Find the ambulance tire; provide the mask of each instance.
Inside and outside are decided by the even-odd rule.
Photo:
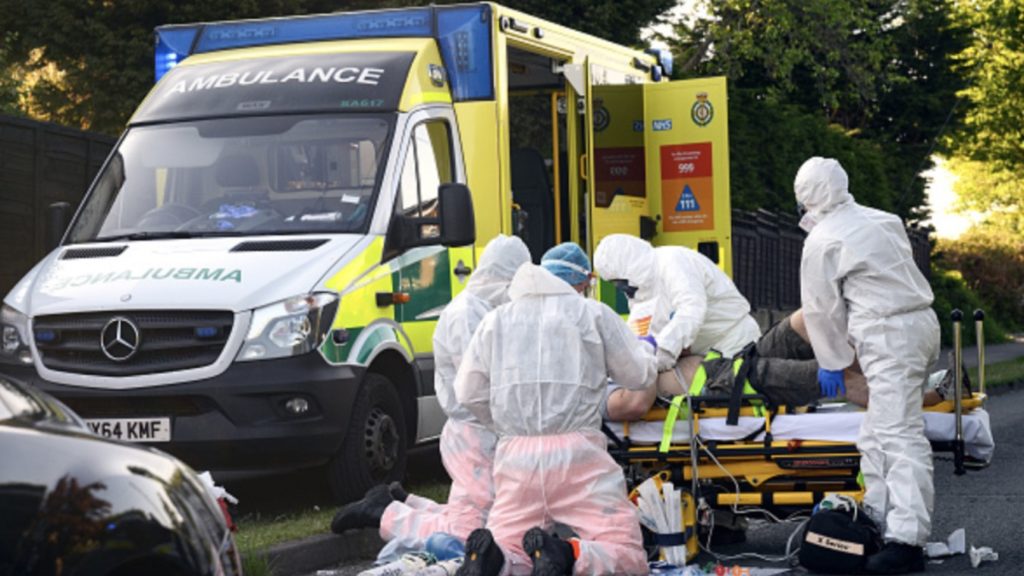
[[[408,437],[406,429],[406,420],[400,398],[394,385],[384,376],[367,372],[354,402],[348,431],[340,449],[328,465],[329,478],[332,491],[337,500],[344,503],[362,498],[369,488],[379,484],[384,484],[403,479],[407,463]]]

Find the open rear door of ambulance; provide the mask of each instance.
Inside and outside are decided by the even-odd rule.
[[[644,113],[644,145],[646,153],[646,190],[657,231],[652,241],[656,245],[685,245],[707,256],[728,274],[732,275],[731,214],[729,175],[728,125],[726,82],[725,77],[717,77],[643,85]]]

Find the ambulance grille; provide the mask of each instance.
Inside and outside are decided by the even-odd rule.
[[[218,359],[231,333],[234,317],[230,311],[120,311],[116,312],[94,312],[43,316],[36,318],[33,324],[33,336],[44,366],[54,371],[99,376],[135,376],[198,368],[212,364]],[[122,335],[128,346],[109,346],[119,324],[122,328]],[[106,353],[101,343],[106,329],[108,343]],[[136,338],[132,338],[132,325],[136,330]]]

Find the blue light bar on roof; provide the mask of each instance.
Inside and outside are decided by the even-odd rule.
[[[230,49],[290,43],[367,38],[436,37],[450,82],[454,101],[487,100],[494,98],[491,35],[492,14],[489,4],[464,6],[415,8],[369,12],[341,13],[298,17],[161,27],[157,29],[156,74],[157,81],[172,67],[190,54]]]
[[[189,55],[198,30],[198,26],[187,26],[183,27],[173,26],[159,29],[156,36],[155,61],[155,80],[159,81],[162,76],[179,62]]]
[[[665,48],[648,48],[645,52],[657,58],[661,67],[662,71],[665,76],[671,76],[673,69],[673,56],[670,49]]]
[[[432,32],[431,12],[429,8],[414,8],[401,10],[346,14],[342,13],[315,16],[217,23],[205,25],[195,49],[195,53],[200,53],[225,49],[287,43],[362,38],[399,37],[430,37]]]
[[[491,10],[489,4],[471,6],[444,8],[437,9],[437,37],[450,80],[453,101],[478,100],[489,100],[494,98],[493,83],[491,33]]]

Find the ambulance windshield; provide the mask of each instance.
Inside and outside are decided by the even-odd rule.
[[[151,238],[346,232],[360,232],[366,229],[372,212],[393,125],[393,114],[295,115],[205,120],[131,128],[101,173],[92,192],[81,209],[68,237],[70,243]]]

